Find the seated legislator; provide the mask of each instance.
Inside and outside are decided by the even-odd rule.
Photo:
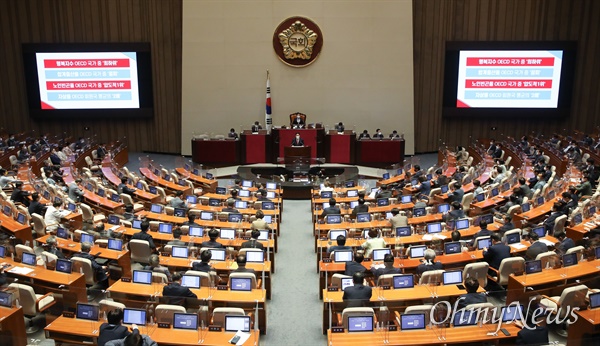
[[[165,245],[178,246],[186,246],[186,242],[185,242],[181,240],[182,232],[180,227],[176,227],[173,231],[173,237],[174,239],[166,243],[168,244]]]
[[[345,262],[345,268],[344,275],[351,276],[358,272],[364,273],[367,269],[362,265],[362,263],[364,259],[364,255],[360,253],[357,253],[354,257],[354,261]]]
[[[559,242],[556,246],[556,249],[557,253],[561,254],[565,254],[568,250],[572,248],[576,245],[574,241],[570,238],[567,237],[565,232],[564,231],[560,231],[555,235]]]
[[[510,246],[506,245],[502,242],[499,234],[495,233],[491,235],[492,245],[488,248],[483,248],[483,259],[488,263],[491,268],[498,270],[503,259],[511,257],[511,250]]]
[[[136,216],[133,211],[134,210],[134,206],[130,204],[126,204],[125,207],[125,211],[122,215],[125,221],[133,222],[133,221],[136,217]]]
[[[543,242],[539,241],[539,237],[537,233],[533,232],[530,232],[528,236],[530,244],[531,244],[527,250],[526,253],[526,259],[529,260],[535,260],[538,254],[543,253],[548,251],[548,249],[547,245]]]
[[[221,212],[234,213],[239,213],[239,212],[235,207],[235,199],[233,198],[228,198],[226,202],[226,207],[222,208]],[[234,191],[233,189],[232,192]]]
[[[175,193],[175,197],[172,198],[169,202],[169,206],[173,207],[174,208],[186,208],[187,206],[187,202],[182,199],[183,193],[182,191],[176,191]]]
[[[456,201],[451,203],[451,207],[452,209],[447,213],[442,216],[442,221],[446,222],[459,219],[464,218],[466,217],[462,207],[461,203]]]
[[[546,325],[547,318],[545,313],[540,315],[534,315],[536,319],[532,321],[535,327],[531,329],[527,328],[523,328],[517,333],[517,337],[515,341],[515,345],[547,345],[549,342],[549,331]]]
[[[267,202],[271,200],[267,197],[267,190],[261,189],[258,197],[257,200],[258,201],[262,202],[266,201]]]
[[[447,176],[443,174],[443,172],[441,168],[439,168],[434,172],[434,176],[435,178],[433,182],[433,187],[437,188],[448,184],[449,182],[449,180]]]
[[[258,210],[255,215],[257,219],[253,221],[251,225],[251,229],[254,230],[269,230],[270,228],[268,223],[263,219],[264,217],[264,213],[262,210]]]
[[[255,121],[253,125],[251,127],[251,132],[254,133],[258,133],[260,129],[261,130],[262,130],[262,126],[260,125],[259,121]]]
[[[402,270],[400,268],[396,268],[392,265],[394,265],[394,259],[393,255],[388,253],[389,254],[385,254],[383,264],[384,264],[384,268],[371,268],[371,272],[372,271],[375,278],[376,279],[378,279],[381,275],[392,274],[401,274]]]
[[[417,189],[420,195],[429,196],[432,187],[431,183],[427,178],[425,175],[419,175],[418,179],[420,183]]]
[[[242,243],[241,248],[255,248],[260,249],[264,251],[265,249],[263,244],[258,241],[258,239],[260,235],[260,230],[254,228],[251,232],[251,239]]]
[[[207,272],[205,273],[213,272],[216,270],[210,265],[210,261],[212,257],[212,254],[210,250],[204,250],[200,255],[201,262],[196,261],[192,263],[192,270],[196,271]]]
[[[474,246],[475,240],[479,237],[483,237],[490,236],[494,233],[486,228],[488,226],[487,222],[482,220],[479,225],[480,229],[473,237],[473,238],[469,244],[469,246]]]
[[[31,214],[36,213],[42,216],[45,214],[46,206],[40,203],[39,201],[40,197],[38,193],[34,192],[31,196],[32,200],[28,208],[28,212]]]
[[[86,259],[90,260],[92,268],[95,273],[95,277],[99,284],[103,287],[108,287],[108,276],[106,270],[107,269],[96,262],[94,256],[89,253],[91,249],[92,244],[88,242],[82,242],[81,245],[81,251],[73,255],[73,257],[77,257]]]
[[[392,208],[391,212],[392,216],[389,220],[391,224],[393,232],[395,232],[396,228],[400,227],[404,227],[408,226],[408,217],[404,215],[400,214],[400,210],[397,208]]]
[[[155,252],[156,247],[154,243],[153,238],[149,233],[148,235],[148,230],[150,226],[150,222],[146,219],[143,219],[140,225],[140,231],[134,234],[133,233],[132,239],[135,239],[148,241],[150,249]]]
[[[335,124],[335,130],[339,133],[343,133],[345,129],[343,122],[339,122],[336,126]]]
[[[112,310],[107,313],[107,323],[102,324],[99,329],[98,346],[103,346],[109,341],[123,339],[131,334],[126,326],[124,326],[121,324],[123,320],[124,314],[122,309],[118,308]]]
[[[228,138],[231,139],[238,139],[238,135],[235,130],[234,128],[231,128],[229,133],[228,134]]]
[[[359,213],[367,213],[369,209],[369,206],[365,204],[365,202],[364,198],[359,198],[358,201],[358,205],[355,206],[351,214],[352,218],[356,218],[356,215]]]
[[[386,247],[386,244],[384,239],[378,236],[379,234],[377,230],[375,229],[371,229],[368,231],[368,235],[369,239],[366,240],[361,246],[365,251],[365,257],[370,257],[373,250],[378,249],[382,249]]]
[[[299,114],[292,120],[291,125],[294,128],[304,128],[305,126],[305,122],[302,118],[300,114]]]
[[[173,282],[163,287],[162,295],[170,298],[168,304],[181,305],[185,302],[185,298],[197,298],[197,295],[190,291],[188,287],[181,286],[182,272],[177,272],[172,275]]]
[[[462,200],[465,193],[460,182],[455,182],[451,187],[451,191],[448,195],[448,202],[452,203],[452,202],[456,201],[462,204]]]
[[[236,258],[236,262],[238,266],[239,267],[233,271],[236,272],[240,272],[251,273],[255,275],[256,275],[254,269],[250,268],[246,268],[246,266],[247,260],[246,255],[238,255]]]
[[[52,205],[47,208],[44,216],[44,220],[46,227],[46,232],[55,232],[58,227],[62,227],[61,220],[70,214],[70,210],[62,210],[58,209],[63,205],[61,201],[55,199]]]
[[[166,275],[168,279],[168,281],[172,281],[172,276],[168,268],[160,265],[160,259],[158,255],[156,254],[152,254],[149,258],[149,265],[143,267],[145,268],[142,269],[160,273],[162,273]]]
[[[487,303],[487,296],[483,293],[478,293],[477,291],[479,288],[479,281],[471,277],[465,280],[465,288],[468,293],[459,296],[457,306],[460,309],[464,308],[471,304]]]
[[[15,187],[11,195],[11,200],[15,203],[20,203],[28,207],[30,203],[29,198],[28,199],[29,193],[26,191],[22,190],[23,183],[20,181],[18,181],[14,183]]]
[[[188,212],[187,216],[188,218],[189,219],[182,224],[183,225],[192,226],[196,225],[195,221],[196,217],[196,215],[192,213]]]
[[[381,129],[378,128],[375,132],[375,133],[372,138],[375,139],[383,139],[384,137],[383,133],[382,133]]]
[[[46,251],[56,256],[60,259],[65,259],[66,257],[65,256],[59,248],[57,248],[57,241],[55,236],[51,235],[46,240],[47,249],[44,251]]]
[[[306,144],[304,144],[304,140],[301,138],[299,133],[297,133],[296,132],[295,137],[292,141],[291,144],[292,147],[302,147]]]
[[[337,201],[333,198],[330,198],[329,201],[329,207],[325,208],[322,213],[321,215],[324,219],[326,215],[337,215],[341,214],[341,212],[340,208],[336,206]]]
[[[377,194],[376,195],[376,199],[383,198],[391,198],[393,194],[393,192],[392,191],[388,189],[388,185],[384,184],[385,185],[381,185],[381,187]]]
[[[201,247],[208,248],[221,248],[225,247],[220,243],[216,241],[219,236],[219,231],[215,229],[211,229],[208,233],[209,239],[209,241],[205,241],[201,243]]]
[[[337,245],[332,246],[327,249],[327,253],[331,253],[335,251],[352,251],[352,247],[344,245],[346,244],[346,237],[343,235],[339,235],[336,239]]]
[[[4,189],[5,188],[9,187],[9,184],[17,181],[15,178],[11,177],[8,176],[8,171],[4,169],[0,169],[0,188]]]
[[[128,187],[127,184],[127,179],[126,177],[122,177],[121,179],[121,183],[119,184],[117,188],[117,192],[120,193],[126,194],[133,197],[135,194],[136,189]]]
[[[427,249],[424,253],[424,260],[422,264],[418,265],[416,269],[416,274],[421,275],[425,272],[433,270],[439,270],[443,269],[443,266],[441,262],[435,262],[435,259],[436,255],[435,250],[431,249]]]
[[[357,272],[352,275],[353,282],[353,286],[349,286],[344,289],[343,300],[345,302],[347,302],[347,307],[357,307],[366,306],[372,296],[372,288],[364,285],[364,281],[365,275],[361,272]]]
[[[367,139],[371,139],[371,137],[367,130],[366,129],[361,133],[359,135],[358,140]]]
[[[136,324],[132,325],[133,330],[132,333],[123,339],[108,341],[104,346],[158,346],[158,343],[152,340],[148,335],[140,334],[140,333],[138,328]]]
[[[390,139],[399,139],[402,137],[398,134],[397,130],[393,130],[391,134],[389,136]]]

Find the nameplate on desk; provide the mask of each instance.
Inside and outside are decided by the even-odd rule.
[[[221,332],[222,330],[221,326],[215,325],[211,325],[208,327],[208,331],[217,332]]]
[[[383,285],[380,287],[384,290],[389,290],[391,288],[390,285]]]
[[[364,257],[363,262],[369,262],[373,260],[370,258],[365,258]]]
[[[68,318],[74,318],[74,312],[64,311],[63,310],[62,316]]]
[[[170,253],[168,252],[161,252],[161,254],[160,252],[161,256],[165,257],[169,257],[170,255]]]
[[[245,236],[241,238],[244,240],[249,240],[252,238],[250,237]]]
[[[345,331],[343,327],[331,327],[331,333],[344,333],[344,331]]]
[[[338,287],[336,286],[331,286],[327,288],[327,291],[332,292],[336,292],[338,291]]]
[[[388,331],[398,331],[398,326],[396,325],[389,325],[388,327]]]
[[[167,328],[167,329],[171,327],[172,326],[168,323],[158,323],[158,328]]]
[[[228,290],[228,286],[226,285],[218,285],[217,288],[217,290],[226,290],[224,291]]]
[[[131,282],[131,278],[129,277],[121,277],[121,281],[124,282]]]

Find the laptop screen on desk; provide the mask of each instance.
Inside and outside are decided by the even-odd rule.
[[[465,326],[469,326],[477,324],[477,318],[478,312],[475,310],[462,310],[464,311],[457,312],[455,316],[454,317],[453,325],[456,327]]]
[[[523,316],[523,305],[519,305],[511,304],[510,305],[502,307],[501,312],[502,318],[502,322],[511,322],[516,320],[520,321]]]
[[[461,253],[461,251],[462,251],[460,242],[449,242],[444,244],[445,252],[446,255],[453,254]]]
[[[64,239],[67,239],[68,237],[68,233],[64,228],[60,227],[58,228],[57,229],[57,237]]]
[[[250,197],[250,191],[248,190],[238,190],[238,193],[240,197]]]
[[[33,266],[37,265],[36,264],[36,255],[24,252],[22,254],[22,263],[25,264]]]
[[[133,220],[132,224],[132,228],[137,229],[141,229],[141,224],[142,222],[143,221],[135,219],[137,220]]]
[[[195,226],[189,226],[189,236],[200,237],[204,236],[203,235],[203,227]]]
[[[481,193],[477,195],[476,194],[476,198],[477,202],[481,202],[485,200],[485,194]]]
[[[275,209],[275,205],[274,202],[264,201],[262,203],[262,209],[265,210],[273,210]]]
[[[220,232],[220,238],[224,239],[228,239],[228,240],[236,238],[235,237],[235,230],[233,229],[221,229]]]
[[[227,192],[227,188],[223,187],[216,187],[216,194],[225,195]]]
[[[167,234],[171,234],[172,232],[172,224],[168,223],[160,223],[158,228],[158,232],[160,233]]]
[[[200,215],[200,219],[209,221],[213,220],[214,216],[214,214],[212,212],[202,211]]]
[[[345,186],[346,188],[350,188],[355,187],[355,182],[352,180],[347,181],[345,182]]]
[[[352,261],[353,257],[353,252],[351,251],[334,251],[334,261],[337,262],[348,262]]]
[[[154,213],[162,213],[162,206],[157,204],[153,204],[151,205],[151,209],[150,211]]]
[[[345,230],[332,230],[329,232],[330,236],[330,240],[336,240],[338,236],[342,235],[342,236],[346,237],[347,235],[347,231]]]
[[[322,199],[323,198],[332,198],[333,194],[333,192],[331,191],[321,191],[320,195]]]
[[[390,177],[390,173],[385,173],[382,175],[382,179],[385,180],[389,179]]]
[[[413,211],[413,217],[418,217],[426,215],[426,209],[424,208],[414,208]]]
[[[404,204],[411,203],[412,201],[412,196],[410,195],[402,195],[401,198],[401,203]]]
[[[394,289],[413,288],[414,286],[414,276],[411,274],[407,275],[394,275],[393,278],[393,285]]]
[[[425,314],[405,314],[401,315],[401,330],[412,330],[425,329]]]
[[[177,329],[198,330],[198,314],[178,313],[173,313],[173,328]]]
[[[389,199],[387,198],[381,198],[377,199],[377,205],[380,206],[388,206],[389,204]]]
[[[400,227],[397,227],[396,230],[396,236],[401,237],[410,236],[412,233],[410,226],[404,226]]]
[[[142,326],[146,325],[146,311],[142,309],[138,309],[126,308],[122,310],[124,314],[123,320],[123,324],[131,324],[142,325]]]
[[[97,305],[87,304],[77,303],[76,312],[76,318],[81,319],[96,321],[98,320],[99,311],[99,307]]]
[[[220,206],[221,204],[221,200],[219,199],[213,198],[209,198],[208,203],[209,206]]]
[[[372,253],[372,259],[375,261],[383,261],[385,255],[387,254],[391,254],[391,250],[389,249],[374,249]]]
[[[99,188],[97,191],[97,195],[101,197],[105,197],[105,193],[104,189]]]
[[[492,197],[494,197],[498,195],[499,193],[499,192],[498,188],[494,188],[490,191],[492,192],[490,193]]]
[[[357,222],[369,222],[371,221],[371,217],[369,213],[358,213],[357,216]]]
[[[591,309],[600,307],[600,292],[596,292],[598,293],[593,293],[589,295],[590,307]]]
[[[193,195],[189,195],[186,197],[186,201],[189,203],[193,204],[197,204],[197,197]]]
[[[537,234],[540,238],[545,237],[546,233],[545,231],[545,227],[544,226],[540,226],[532,229],[533,232]]]
[[[537,197],[536,201],[536,205],[539,206],[543,204],[544,204],[545,200],[544,202],[544,197],[542,196],[538,196],[540,197]]]
[[[236,202],[235,200],[235,208],[242,209],[247,209],[248,202],[246,201],[237,200]]]
[[[478,250],[482,250],[485,248],[489,248],[491,245],[491,238],[489,237],[479,237],[477,241],[478,246]]]
[[[233,291],[251,291],[252,289],[252,279],[250,278],[231,278],[230,281],[231,281],[231,285],[230,289]]]
[[[542,271],[542,267],[541,260],[533,260],[529,261],[526,261],[525,264],[525,270],[526,274],[529,274],[538,273]]]
[[[181,286],[191,288],[200,288],[200,284],[201,280],[200,276],[194,275],[183,275],[182,278],[181,282]]]
[[[240,222],[242,221],[243,215],[239,213],[231,213],[229,214],[228,215],[228,222]]]
[[[432,224],[427,224],[427,232],[431,234],[434,233],[438,233],[442,231],[442,228],[441,223],[430,223]]]
[[[265,241],[269,240],[269,230],[260,230],[260,237],[259,235],[258,240],[262,240]]]
[[[335,214],[337,215],[326,215],[326,222],[329,224],[337,224],[341,223],[342,220],[341,215]]]
[[[210,249],[212,256],[211,255],[211,260],[216,261],[224,261],[226,257],[226,253],[225,249]]]
[[[563,267],[567,267],[575,265],[577,265],[578,261],[577,256],[578,255],[575,251],[574,253],[566,254],[562,256],[562,259]]]
[[[108,249],[112,250],[121,251],[122,249],[122,240],[118,239],[108,239]]]
[[[133,283],[147,284],[151,284],[152,280],[152,272],[150,271],[134,270],[133,273]]]
[[[64,259],[58,259],[56,262],[56,266],[55,270],[58,272],[60,272],[70,274],[72,271],[72,262],[68,260]]]
[[[450,210],[450,205],[446,203],[438,205],[437,209],[438,213],[442,213],[447,212]]]
[[[0,291],[0,306],[2,306],[10,308],[12,307],[12,294],[8,292]]]
[[[373,332],[373,315],[370,316],[352,316],[348,317],[348,332]]]
[[[520,243],[521,239],[520,237],[520,233],[516,232],[511,234],[506,235],[506,240],[507,244],[511,244]]]
[[[581,224],[583,220],[583,217],[581,213],[577,213],[579,214],[574,215],[572,219],[572,223],[575,225]]]
[[[25,214],[21,213],[19,213],[18,212],[16,221],[21,224],[24,225],[26,222],[26,218]]]
[[[74,203],[69,202],[67,206],[68,210],[72,212],[75,212],[77,207]]]
[[[186,215],[186,209],[184,208],[174,208],[174,216],[179,217],[185,217]]]
[[[521,205],[521,209],[523,213],[528,212],[530,209],[531,208],[529,203],[525,203]]]
[[[6,249],[4,246],[0,246],[0,258],[4,258],[5,257],[5,253]]]
[[[114,225],[119,225],[120,221],[120,218],[118,216],[114,215],[109,215],[107,220],[109,224]]]
[[[246,254],[246,260],[247,262],[258,263],[263,263],[264,261],[264,252],[262,251],[247,251]]]
[[[347,190],[347,197],[354,197],[358,196],[358,190]]]
[[[596,247],[594,251],[595,251],[595,255],[596,259],[600,259],[600,246]]]
[[[208,173],[208,171],[205,175],[206,178],[209,179],[213,179],[214,175],[212,173]],[[199,171],[196,169],[195,168],[194,173],[195,175],[199,175]]]
[[[277,188],[277,184],[274,182],[267,182],[266,185],[266,189],[271,190],[276,190]]]
[[[344,291],[344,289],[350,286],[353,286],[353,279],[351,278],[342,278],[341,281],[341,290]]]
[[[251,188],[253,186],[253,182],[249,180],[243,180],[242,182],[242,186],[247,188]]]
[[[426,249],[426,246],[422,245],[424,246],[414,246],[410,247],[409,256],[409,257],[414,258],[419,258],[424,257],[424,253]]]
[[[462,275],[462,271],[460,270],[456,270],[454,271],[447,271],[443,273],[443,284],[446,285],[457,284],[461,284],[463,281]]]
[[[12,209],[10,205],[5,205],[3,209],[3,212],[6,216],[11,217],[12,217]]]
[[[88,234],[84,233],[82,233],[81,236],[81,243],[87,242],[91,244],[94,244],[94,239],[93,235]]]
[[[457,219],[455,226],[456,226],[456,230],[460,230],[469,228],[469,220],[467,219],[459,219],[458,221]]]
[[[447,193],[449,189],[450,188],[446,185],[442,185],[444,186],[441,186],[441,192],[443,193]]]
[[[245,332],[250,332],[250,324],[251,320],[249,316],[241,316],[225,315],[225,332],[236,332],[240,331]]]
[[[187,247],[177,246],[172,246],[172,257],[179,258],[188,258],[188,249]]]

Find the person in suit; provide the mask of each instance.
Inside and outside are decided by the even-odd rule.
[[[304,140],[301,138],[299,133],[296,133],[295,138],[292,140],[291,145],[293,147],[302,147],[306,144],[304,144]]]
[[[562,204],[559,202],[555,202],[553,205],[551,214],[550,215],[544,222],[544,226],[547,233],[552,233],[554,229],[555,223],[557,218],[563,215],[562,211]]]
[[[26,161],[29,157],[29,153],[25,145],[23,145],[19,151],[18,150],[17,157],[18,161],[22,163]]]
[[[339,122],[335,127],[335,130],[339,133],[343,133],[345,129],[343,122]]]
[[[498,270],[503,259],[511,257],[511,251],[510,246],[506,245],[502,243],[501,238],[498,234],[492,234],[491,237],[492,245],[488,248],[483,248],[483,259],[488,263],[491,268]]]
[[[31,196],[32,201],[31,201],[29,206],[28,207],[28,211],[30,215],[34,214],[34,213],[38,214],[41,216],[45,215],[46,206],[40,203],[39,201],[40,197],[38,193],[34,192]]]
[[[28,207],[30,204],[29,197],[28,199],[29,193],[26,191],[22,190],[22,185],[24,184],[20,181],[15,182],[15,187],[11,195],[11,200],[15,203],[20,203]]]
[[[442,170],[443,169],[439,168],[434,172],[435,174],[435,179],[433,183],[433,187],[437,188],[448,184],[449,182],[448,177],[444,175]]]
[[[375,132],[374,136],[373,134],[373,139],[383,139],[384,137],[383,133],[382,133],[381,129],[378,128]]]
[[[369,206],[365,204],[365,202],[364,198],[359,198],[358,201],[358,205],[356,205],[352,211],[351,216],[352,218],[356,218],[356,215],[359,213],[367,213],[369,209]]]
[[[402,272],[401,268],[396,268],[392,265],[394,265],[394,258],[392,254],[386,254],[384,257],[383,265],[384,263],[384,268],[380,268],[376,269],[375,268],[371,268],[371,269],[376,281],[381,275],[392,274],[401,274]]]
[[[546,314],[541,314],[543,315],[537,316],[537,320],[532,321],[534,325],[533,328],[523,328],[517,333],[517,337],[515,341],[515,345],[527,345],[531,346],[536,345],[547,345],[549,342],[548,329],[546,325]]]
[[[451,191],[448,195],[448,201],[451,203],[455,201],[462,203],[462,201],[464,194],[464,190],[462,189],[462,185],[461,183],[457,181],[451,187]]]
[[[502,156],[502,145],[499,143],[497,143],[496,146],[496,148],[492,155],[492,157],[496,159],[497,158],[501,158]]]
[[[531,199],[533,195],[533,192],[527,184],[527,182],[525,178],[523,177],[518,178],[519,188],[521,188],[523,195],[527,197],[529,199]]]
[[[473,194],[474,192],[474,196],[476,196],[482,193],[484,193],[484,190],[482,186],[481,185],[481,181],[477,180],[479,179],[474,179],[476,180],[473,180],[473,184],[475,188],[474,189]]]
[[[510,215],[504,215],[503,218],[503,225],[499,228],[497,232],[502,236],[503,236],[505,232],[509,231],[516,228],[512,221],[512,216]]]
[[[89,253],[91,249],[92,244],[88,242],[83,242],[81,245],[81,251],[73,255],[73,257],[78,257],[90,260],[92,268],[95,273],[95,277],[99,284],[104,287],[108,287],[108,276],[106,272],[106,267],[102,266],[96,262],[94,256]]]
[[[464,166],[459,166],[456,171],[452,177],[454,180],[460,183],[462,183],[464,177],[466,173],[466,170]]]
[[[133,330],[132,333],[123,339],[120,339],[109,341],[104,346],[158,346],[158,344],[154,341],[147,335],[140,334],[140,333],[135,323],[132,327]]]
[[[98,346],[104,346],[107,342],[112,340],[123,339],[131,334],[126,326],[121,325],[123,318],[124,314],[122,309],[118,308],[112,310],[107,313],[107,323],[102,324],[99,329]]]
[[[148,241],[150,249],[155,251],[156,247],[154,243],[153,238],[148,232],[150,225],[149,221],[147,219],[143,219],[140,225],[140,231],[136,233],[132,236],[132,239],[135,239]]]
[[[416,272],[419,276],[428,271],[435,270],[440,270],[444,268],[441,262],[435,262],[436,255],[435,250],[431,249],[426,249],[424,253],[424,258],[423,263],[419,264],[416,269]]]
[[[386,247],[385,238],[379,237],[379,233],[377,229],[369,229],[368,232],[368,239],[360,246],[365,250],[364,255],[366,257],[370,257],[373,250],[378,249],[382,249]]]
[[[432,187],[430,182],[425,175],[420,175],[418,178],[420,182],[420,183],[417,189],[420,195],[430,196],[429,195]]]
[[[256,275],[254,269],[246,267],[247,261],[246,255],[241,254],[243,255],[238,255],[236,258],[236,262],[238,266],[238,268],[233,272],[242,272],[251,273],[255,275]]]
[[[408,217],[405,215],[400,214],[400,210],[397,208],[392,208],[391,212],[392,216],[389,221],[390,222],[392,227],[392,231],[395,232],[396,228],[400,227],[404,227],[408,226]]]
[[[126,177],[122,177],[121,179],[121,183],[118,185],[117,190],[118,193],[123,193],[129,195],[133,197],[135,194],[136,189],[132,188],[130,188],[127,184],[127,179]]]
[[[335,198],[330,198],[329,201],[329,207],[325,208],[322,213],[321,215],[324,219],[327,215],[337,215],[341,214],[341,212],[340,208],[336,206],[336,202]]]
[[[189,210],[187,214],[188,220],[183,223],[182,225],[193,226],[198,225],[195,223],[196,215],[192,213],[190,213]]]
[[[327,248],[327,253],[329,254],[335,251],[352,251],[352,247],[344,245],[346,244],[346,238],[344,235],[340,235],[336,237],[336,243],[338,244]]]
[[[487,303],[487,296],[483,293],[478,293],[477,291],[479,288],[479,281],[471,277],[465,280],[465,288],[467,293],[459,296],[457,305],[458,309],[462,309],[471,304]]]
[[[252,222],[251,227],[252,230],[269,230],[270,228],[268,223],[263,219],[264,217],[264,213],[262,210],[258,210],[255,215],[256,219]]]
[[[193,262],[192,266],[192,270],[196,271],[207,272],[205,273],[215,272],[215,269],[210,265],[210,261],[212,257],[212,254],[210,250],[205,250],[201,252],[200,257],[201,262],[195,261]]]
[[[500,184],[502,181],[506,176],[506,175],[503,170],[502,167],[498,166],[497,168],[496,166],[496,175],[493,181],[493,184]]]
[[[62,161],[61,159],[58,155],[57,150],[54,148],[53,148],[49,157],[53,165],[59,165],[59,167],[62,163]]]
[[[295,128],[304,128],[305,124],[305,123],[301,116],[299,115],[298,115],[293,119],[292,123],[292,127]]]
[[[475,240],[479,237],[483,237],[490,236],[494,233],[490,231],[487,228],[488,225],[487,222],[482,220],[479,225],[480,229],[473,237],[473,238],[470,243],[469,246],[474,246]]]
[[[201,247],[210,248],[221,248],[225,247],[220,243],[216,241],[219,236],[219,231],[215,229],[211,229],[208,233],[209,239],[209,241],[206,241],[202,242]]]
[[[51,206],[47,207],[44,216],[44,220],[46,227],[46,232],[55,232],[57,228],[62,226],[61,223],[62,219],[70,214],[70,210],[61,210],[62,202],[59,200],[55,200]]]
[[[235,199],[231,198],[228,198],[226,202],[226,207],[222,208],[222,212],[233,213],[241,213],[235,207]]]
[[[264,251],[265,249],[264,245],[258,241],[261,232],[257,229],[253,229],[251,232],[251,239],[242,243],[241,248],[255,248],[260,249]]]
[[[362,265],[362,263],[364,259],[364,255],[360,253],[357,253],[354,257],[354,261],[345,262],[345,268],[344,275],[351,276],[358,272],[364,273],[367,269]]]
[[[174,208],[187,208],[187,202],[182,199],[183,193],[182,191],[176,191],[175,193],[175,197],[170,200],[168,205]]]
[[[389,136],[390,139],[399,139],[401,138],[397,131],[398,130],[393,130],[391,134]]]
[[[185,242],[181,240],[182,232],[180,227],[176,227],[173,231],[173,240],[171,240],[165,245],[178,246],[186,246],[186,242]]]
[[[238,139],[238,134],[236,133],[234,128],[231,128],[229,133],[228,134],[228,138],[233,139]]]
[[[496,150],[496,146],[495,139],[491,139],[490,142],[490,144],[487,150],[488,153],[491,154],[495,152]]]
[[[386,184],[382,184],[384,185],[381,185],[380,189],[376,195],[376,197],[377,199],[382,198],[391,198],[393,194],[391,190],[388,189],[388,185]]]
[[[52,235],[46,239],[47,250],[44,250],[56,256],[60,259],[65,259],[66,257],[65,256],[60,249],[57,248],[57,244],[56,237]]]
[[[579,197],[588,196],[592,196],[593,192],[592,186],[589,180],[589,176],[583,174],[582,179],[582,183],[576,186],[576,192]]]
[[[100,143],[97,149],[96,156],[97,154],[98,159],[103,160],[107,153],[107,149],[106,148],[105,143]]]
[[[446,214],[442,216],[443,221],[446,222],[463,218],[465,218],[465,214],[462,208],[461,202],[457,202],[455,201],[451,203],[451,210]]]
[[[264,201],[269,202],[270,200],[267,196],[268,191],[263,189],[261,191],[260,189],[259,197],[258,195],[257,201],[264,202]]]
[[[530,232],[528,236],[531,245],[529,247],[526,252],[526,259],[529,260],[535,260],[538,254],[549,251],[548,250],[548,248],[546,244],[540,241],[539,240],[539,236],[534,232]]]
[[[262,130],[262,126],[260,125],[259,121],[255,121],[251,128],[251,130],[254,134],[255,133],[259,132],[259,130]]]
[[[559,232],[555,235],[559,242],[556,246],[556,252],[560,254],[566,254],[567,251],[572,248],[576,245],[574,241],[570,238],[567,237],[565,231],[560,231],[562,232]]]
[[[533,192],[537,191],[535,190],[540,190],[541,193],[541,191],[546,183],[546,182],[544,179],[544,174],[541,172],[539,172],[536,176],[536,181],[532,188]]]
[[[343,301],[347,303],[347,307],[355,307],[366,306],[372,296],[372,288],[364,285],[364,281],[365,275],[361,272],[357,272],[352,275],[353,282],[353,286],[345,287],[343,295]]]
[[[83,190],[79,187],[82,181],[79,177],[73,182],[68,185],[68,197],[72,200],[76,202],[80,202],[83,198],[84,194]]]
[[[181,287],[182,272],[177,272],[172,275],[172,282],[169,284],[163,287],[162,295],[169,298],[169,304],[179,305],[183,305],[186,298],[192,298],[196,299],[197,295],[192,292],[188,287]]]
[[[359,135],[358,140],[365,139],[371,139],[371,137],[367,130],[366,129],[361,133]]]
[[[158,255],[156,254],[152,254],[149,258],[149,264],[143,267],[145,268],[142,269],[160,273],[164,273],[167,277],[168,281],[172,281],[172,276],[168,268],[160,265],[160,259]]]

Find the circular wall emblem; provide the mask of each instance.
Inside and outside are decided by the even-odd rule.
[[[286,64],[293,67],[302,67],[307,66],[313,62],[318,56],[321,50],[323,43],[323,37],[320,29],[314,22],[307,18],[301,17],[291,17],[281,22],[274,32],[273,39],[273,47],[280,60]]]

